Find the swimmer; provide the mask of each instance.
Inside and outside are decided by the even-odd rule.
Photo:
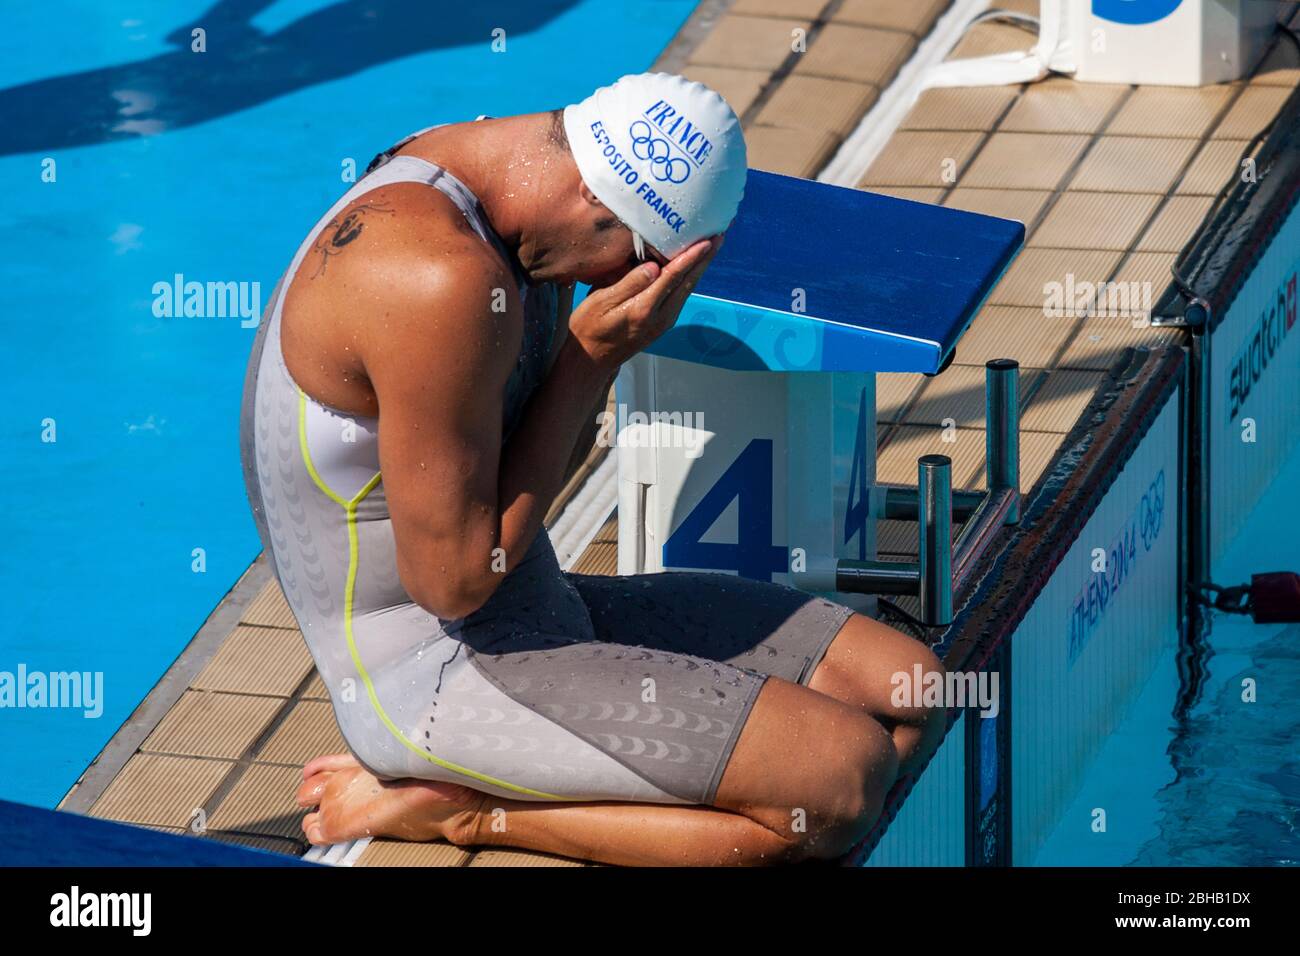
[[[665,74],[629,75],[565,110],[446,125],[415,133],[382,154],[304,239],[266,309],[251,356],[240,429],[246,484],[266,553],[324,681],[350,754],[321,756],[307,764],[298,797],[309,841],[326,845],[368,835],[526,848],[612,864],[761,864],[837,857],[859,840],[879,816],[888,791],[927,759],[944,731],[943,710],[893,706],[891,675],[941,666],[922,644],[840,605],[789,587],[705,572],[602,577],[562,573],[542,524],[545,513],[592,445],[599,412],[620,366],[668,329],[718,248],[742,198],[747,166],[741,124],[722,98],[702,84]],[[580,280],[593,291],[573,309],[573,285]]]

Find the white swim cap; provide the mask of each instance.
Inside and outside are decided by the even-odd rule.
[[[723,232],[733,219],[743,195],[747,169],[746,149],[740,122],[725,100],[707,86],[670,73],[628,75],[564,110],[565,132],[581,177],[593,194],[637,235],[670,259],[702,238]]]

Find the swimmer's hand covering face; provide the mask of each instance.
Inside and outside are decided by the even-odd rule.
[[[701,239],[722,233],[730,224],[742,199],[747,171],[746,149],[739,119],[719,94],[699,83],[675,75],[659,73],[626,76],[564,110],[565,130],[577,168],[590,191],[632,231],[638,258],[644,258],[647,244],[671,259]]]
[[[586,354],[601,368],[613,372],[624,362],[648,346],[674,324],[681,309],[723,241],[722,235],[696,243],[664,265],[647,262],[631,270],[618,282],[605,288],[594,289],[570,317],[570,333]]]

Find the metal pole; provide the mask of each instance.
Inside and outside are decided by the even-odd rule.
[[[1008,525],[1018,523],[1020,515],[1019,498],[1019,435],[1018,362],[1012,359],[996,359],[986,362],[986,474],[989,493],[1005,489],[1016,490],[1016,498],[1007,512],[1005,520]]]
[[[925,455],[918,460],[918,483],[920,506],[918,529],[921,620],[928,625],[948,625],[952,619],[952,538],[951,459],[942,455]]]
[[[914,596],[918,594],[920,576],[919,565],[915,563],[899,563],[876,561],[859,561],[840,559],[836,566],[835,590],[848,593],[909,595]]]
[[[1212,339],[1209,305],[1198,297],[1190,302],[1185,312],[1185,323],[1192,332],[1191,341],[1190,423],[1186,432],[1191,446],[1188,451],[1187,502],[1184,512],[1188,525],[1188,583],[1195,585],[1208,580],[1211,572],[1211,448],[1210,411],[1212,399],[1211,364]],[[1184,594],[1187,622],[1177,661],[1180,679],[1180,689],[1174,711],[1180,722],[1195,707],[1203,694],[1207,679],[1207,636],[1210,620],[1196,599],[1194,588],[1186,588]]]
[[[883,519],[917,521],[919,512],[919,503],[918,488],[892,486],[885,488],[885,502]],[[986,496],[982,491],[954,490],[952,500],[954,520],[962,524],[971,517],[983,502]]]
[[[979,560],[1010,523],[1006,519],[1007,511],[1016,506],[1019,494],[1010,489],[1003,489],[993,493],[965,524],[954,546],[953,561],[953,595],[963,593]]]
[[[1212,511],[1210,463],[1210,409],[1212,400],[1211,381],[1211,360],[1212,338],[1208,325],[1208,310],[1194,302],[1188,309],[1190,323],[1194,315],[1197,319],[1197,329],[1192,334],[1193,412],[1194,441],[1192,448],[1195,494],[1190,553],[1190,579],[1194,584],[1209,580],[1211,559],[1210,552],[1210,518]]]

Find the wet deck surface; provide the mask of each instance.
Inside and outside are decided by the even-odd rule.
[[[952,457],[954,487],[981,488],[984,463],[983,362],[1011,356],[1021,361],[1022,489],[1032,488],[1123,348],[1171,342],[1178,333],[1142,327],[1128,317],[1045,317],[1043,285],[1054,281],[1149,282],[1153,305],[1169,282],[1169,267],[1209,212],[1215,196],[1238,172],[1243,149],[1270,122],[1300,79],[1300,59],[1293,44],[1279,37],[1251,80],[1201,89],[1084,84],[1062,77],[1027,86],[933,90],[924,93],[858,184],[873,191],[1017,219],[1028,225],[1027,244],[961,342],[953,367],[938,376],[878,375],[878,481],[914,485],[917,457],[932,452]],[[294,797],[303,764],[314,755],[344,750],[325,692],[286,603],[273,582],[265,586],[124,765],[89,805],[90,814],[181,833],[192,832],[197,811],[206,837],[294,855],[306,851]],[[752,166],[810,178],[822,169],[946,8],[944,0],[736,0],[688,54],[684,73],[718,88],[744,119]],[[541,854],[376,840],[356,861],[363,866],[567,866],[581,863]],[[1034,36],[1006,23],[985,23],[972,28],[954,49],[954,58],[1028,49]],[[612,575],[616,566],[616,531],[612,515],[573,570]],[[879,524],[879,549],[884,559],[915,559],[915,525],[885,520]],[[791,52],[791,30],[806,30],[807,53]],[[1005,0],[996,6],[1037,13],[1036,1]],[[597,449],[579,480],[595,468]]]

